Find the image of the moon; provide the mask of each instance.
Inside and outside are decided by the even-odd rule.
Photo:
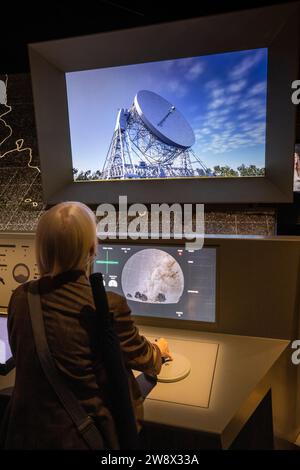
[[[183,293],[184,285],[184,278],[182,270],[179,264],[173,256],[162,250],[158,249],[145,249],[136,253],[128,259],[122,271],[121,282],[124,295],[128,299],[139,302],[165,304],[173,304],[178,303]]]

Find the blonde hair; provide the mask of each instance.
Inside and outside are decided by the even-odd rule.
[[[97,240],[96,235],[96,222],[94,213],[85,205],[79,202],[63,202],[53,207],[44,213],[39,220],[36,233],[36,241],[35,245],[37,264],[41,276],[46,275],[53,276],[62,272],[78,269],[86,269],[96,251]]]

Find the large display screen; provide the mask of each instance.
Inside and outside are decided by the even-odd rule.
[[[73,176],[75,181],[181,178],[264,176],[265,167],[266,102],[267,90],[267,48],[255,49],[160,61],[66,73],[67,96],[73,167]]]
[[[183,247],[173,246],[129,245],[114,244],[112,245],[99,245],[97,255],[94,264],[93,271],[102,272],[106,290],[124,295],[134,315],[205,322],[216,322],[216,247],[205,247],[200,250],[187,250]]]

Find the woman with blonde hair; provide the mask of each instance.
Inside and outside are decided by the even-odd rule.
[[[109,405],[107,376],[103,363],[103,353],[100,349],[97,318],[90,284],[87,275],[87,270],[96,252],[96,223],[94,214],[86,205],[76,202],[64,202],[53,207],[44,213],[39,221],[36,234],[36,257],[41,278],[33,282],[38,284],[48,345],[56,367],[67,386],[73,393],[84,410],[93,420],[101,434],[107,449],[119,449],[119,444],[115,425]],[[2,448],[11,449],[85,449],[86,445],[53,391],[42,370],[35,346],[31,323],[27,295],[30,283],[25,283],[17,288],[12,295],[8,309],[8,325],[9,339],[16,367],[16,378],[15,385],[2,428],[1,437]],[[131,313],[124,297],[114,293],[107,292],[109,310],[113,316],[116,333],[119,337],[124,360],[128,369],[131,394],[137,420],[142,417],[142,397],[131,370],[134,369],[154,375],[159,373],[163,357],[169,357],[168,344],[163,338],[152,344],[140,334],[131,317]]]

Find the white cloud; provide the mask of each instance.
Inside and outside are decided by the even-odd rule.
[[[260,61],[263,56],[263,55],[262,51],[257,51],[256,53],[248,56],[241,60],[240,63],[235,66],[231,71],[229,75],[231,79],[240,79],[244,78],[251,69]]]
[[[226,106],[234,104],[241,99],[240,95],[236,94],[234,95],[232,95],[226,98],[225,103]]]
[[[241,113],[239,114],[235,117],[239,120],[250,119],[250,118],[249,114],[245,113]]]
[[[209,111],[206,115],[206,118],[211,119],[215,118],[216,117],[223,116],[229,114],[232,110],[232,108],[228,106],[229,107],[220,108],[222,109],[217,109]]]
[[[220,87],[221,84],[219,80],[211,80],[207,82],[206,81],[205,88],[208,88],[206,89],[210,90]]]
[[[225,92],[224,88],[216,88],[211,91],[211,96],[215,99],[221,97]]]
[[[210,118],[213,118],[218,117],[221,115],[225,115],[232,111],[232,105],[236,105],[240,100],[240,95],[232,95],[225,98],[218,98],[214,99],[209,103],[208,107],[209,113],[206,115]]]
[[[168,89],[173,92],[179,97],[182,97],[186,95],[188,91],[187,87],[186,87],[178,80],[170,80],[167,84]]]
[[[195,63],[186,71],[185,78],[190,81],[192,81],[199,77],[202,73],[204,69],[204,64],[200,62],[196,62],[198,63]]]
[[[194,122],[194,126],[196,138],[196,147],[199,154],[220,154],[244,149],[265,143],[265,117],[266,113],[264,97],[263,93],[266,85],[265,82],[258,82],[250,87],[247,77],[253,67],[261,60],[263,52],[257,50],[254,54],[245,56],[239,62],[231,71],[228,77],[224,80],[215,79],[211,80],[204,84],[207,94],[208,102],[206,110],[203,114],[198,115]]]
[[[213,118],[207,118],[204,122],[205,127],[209,127],[215,130],[216,129],[220,129],[218,128],[224,127],[228,124],[226,116],[221,115]]]
[[[217,98],[215,99],[211,102],[209,103],[208,108],[209,109],[215,109],[223,105],[225,100],[222,98]]]
[[[219,154],[232,151],[240,148],[251,147],[265,142],[265,121],[253,122],[250,114],[246,115],[250,121],[239,121],[240,123],[230,119],[227,120],[227,116],[211,117],[209,120],[207,117],[211,112],[207,116],[202,127],[195,130],[199,151],[204,153]]]
[[[253,116],[253,118],[257,120],[258,119],[265,119],[266,117],[266,109],[265,105],[261,104],[260,106],[256,108],[255,113]]]
[[[266,88],[266,82],[264,81],[265,82],[260,82],[256,84],[251,88],[249,89],[248,93],[250,96],[254,96],[259,94],[265,92]]]
[[[261,105],[261,100],[257,98],[247,98],[240,101],[239,109],[245,110],[248,109],[255,110],[255,109],[260,107]]]
[[[206,134],[206,135],[211,133],[211,130],[207,127],[203,127],[205,128],[202,128],[200,133],[205,134]]]
[[[238,80],[240,81],[232,82],[228,87],[228,91],[231,93],[235,93],[241,91],[246,86],[247,82],[246,80]]]

